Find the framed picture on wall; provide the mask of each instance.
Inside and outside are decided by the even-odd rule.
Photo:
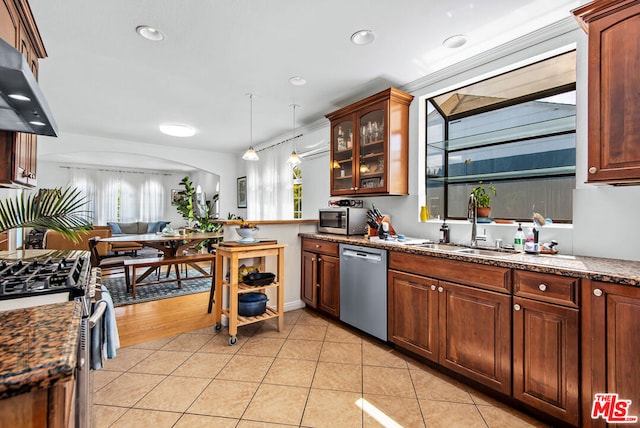
[[[247,208],[247,177],[245,176],[237,179],[237,208]]]
[[[180,190],[178,189],[171,189],[171,205],[177,206],[181,198],[181,195],[179,194]]]

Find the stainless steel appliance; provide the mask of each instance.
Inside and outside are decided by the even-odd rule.
[[[76,361],[75,426],[79,428],[90,427],[93,384],[90,366],[90,355],[92,334],[91,329],[100,324],[106,308],[106,302],[93,303],[101,286],[101,273],[99,268],[91,268],[89,252],[79,251],[33,250],[25,251],[0,252],[0,311],[9,310],[62,302],[76,299],[80,301],[83,309],[83,317],[80,324],[79,338],[76,351],[77,357]]]
[[[387,341],[387,251],[368,247],[340,244],[340,320],[382,340]]]
[[[343,207],[320,208],[319,213],[318,232],[346,235],[364,235],[366,231],[367,221],[367,210],[363,208]]]

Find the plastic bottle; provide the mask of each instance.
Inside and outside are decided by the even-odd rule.
[[[530,228],[527,233],[525,243],[525,247],[524,249],[526,253],[539,253],[539,245],[535,240],[534,233],[534,229]]]
[[[520,222],[519,225],[514,237],[514,250],[518,252],[524,252],[525,239],[525,235]]]

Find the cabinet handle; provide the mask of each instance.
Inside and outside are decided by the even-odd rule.
[[[438,292],[443,292],[444,290],[444,288],[440,286],[439,288],[438,286]]]
[[[322,262],[322,261],[321,257],[318,257],[318,262]]]
[[[316,244],[315,247],[316,248],[320,248],[320,244]]]
[[[588,171],[589,171],[590,174],[596,174],[598,170],[596,167],[592,166],[593,167],[590,167]]]
[[[357,191],[357,190],[360,188],[356,187],[353,189]]]
[[[514,310],[519,311],[521,310],[521,306],[518,304],[514,304]]]
[[[597,288],[593,290],[593,294],[597,297],[601,297],[603,294],[602,290]]]
[[[314,262],[317,260],[314,258],[312,258],[311,261]]]
[[[434,291],[436,290],[436,286],[435,285],[431,285],[431,290]]]
[[[544,291],[543,292],[547,290],[547,285],[543,283],[540,283],[538,287],[540,291]]]

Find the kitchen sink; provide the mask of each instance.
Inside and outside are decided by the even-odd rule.
[[[501,249],[479,248],[461,248],[463,249],[458,249],[454,251],[455,253],[472,254],[477,255],[500,256],[506,255],[515,253],[513,251]]]
[[[455,251],[460,249],[460,247],[455,245],[440,244],[434,243],[422,243],[424,244],[412,245],[415,247],[422,248],[426,248],[439,250],[446,251]]]

